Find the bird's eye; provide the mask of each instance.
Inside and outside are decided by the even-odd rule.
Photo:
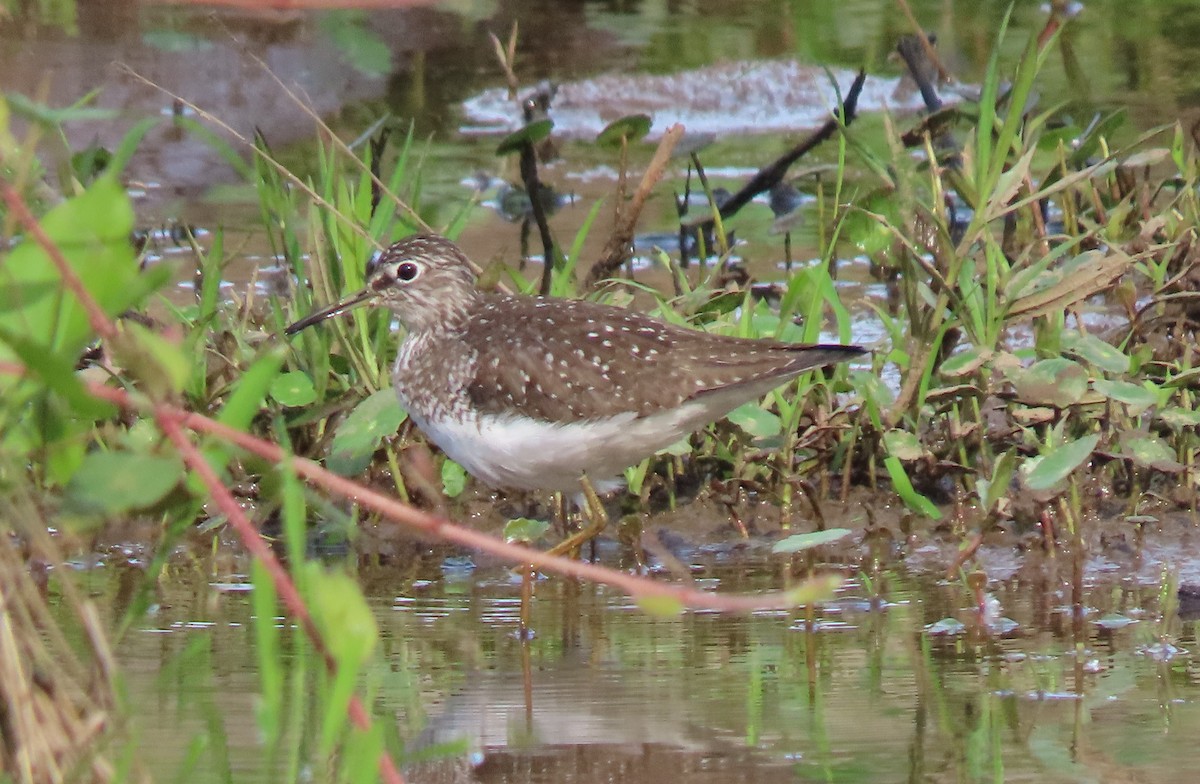
[[[398,280],[408,282],[416,278],[419,273],[419,267],[416,263],[410,262],[403,262],[396,268],[396,276]]]

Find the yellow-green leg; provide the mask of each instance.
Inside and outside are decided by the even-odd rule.
[[[608,519],[602,503],[597,493],[585,474],[580,478],[584,500],[583,511],[585,518],[585,525],[578,531],[547,551],[551,555],[559,555],[571,553],[577,558],[579,548],[585,543],[597,536],[607,527]]]

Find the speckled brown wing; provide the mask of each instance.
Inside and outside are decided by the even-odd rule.
[[[482,413],[516,412],[543,421],[564,423],[633,413],[641,417],[678,406],[707,393],[746,386],[748,400],[769,378],[782,382],[806,369],[830,364],[863,352],[850,346],[807,346],[718,336],[671,325],[632,311],[583,301],[495,296],[485,299],[469,324],[465,341],[479,351],[475,376],[466,393]]]

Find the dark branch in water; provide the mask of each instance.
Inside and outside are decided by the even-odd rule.
[[[928,111],[932,113],[942,108],[942,102],[933,83],[939,72],[938,64],[933,60],[933,52],[930,41],[923,36],[907,35],[901,37],[897,44],[897,51],[905,63],[910,75],[916,83]]]
[[[536,152],[532,142],[526,140],[521,147],[519,155],[519,167],[522,180],[530,199],[532,213],[538,228],[543,247],[543,272],[539,292],[541,296],[548,296],[551,289],[552,275],[555,264],[555,253],[553,241],[548,225],[547,217],[540,196],[542,188],[537,171]]]
[[[766,192],[782,181],[790,166],[820,144],[831,138],[842,125],[849,126],[856,117],[858,100],[866,80],[865,71],[860,70],[846,95],[841,107],[842,118],[832,117],[807,139],[758,172],[739,190],[720,206],[720,215],[723,220],[732,216],[759,194]],[[709,220],[698,226],[701,232],[712,231],[714,221]]]

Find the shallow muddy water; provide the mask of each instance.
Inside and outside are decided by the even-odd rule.
[[[1060,557],[988,585],[986,618],[963,585],[893,566],[864,575],[843,566],[848,581],[835,599],[811,611],[733,616],[699,612],[666,619],[649,615],[610,590],[558,580],[541,581],[533,607],[531,642],[517,638],[518,587],[505,568],[438,556],[400,580],[394,568],[361,569],[382,634],[381,665],[367,676],[375,689],[374,712],[422,761],[408,764],[408,780],[426,782],[707,782],[902,781],[1173,782],[1186,774],[1200,721],[1200,675],[1189,653],[1197,647],[1197,622],[1162,613],[1157,588],[1135,570],[1089,576],[1080,618],[1071,611],[1070,557]],[[165,580],[154,614],[118,650],[148,765],[164,781],[184,769],[189,750],[203,749],[184,781],[270,780],[261,765],[254,714],[258,688],[249,600],[233,573],[218,581],[233,590],[213,591],[209,563]],[[786,563],[755,542],[746,547],[700,546],[684,555],[697,583],[713,590],[748,591],[777,587]],[[112,571],[90,579],[114,584]]]

